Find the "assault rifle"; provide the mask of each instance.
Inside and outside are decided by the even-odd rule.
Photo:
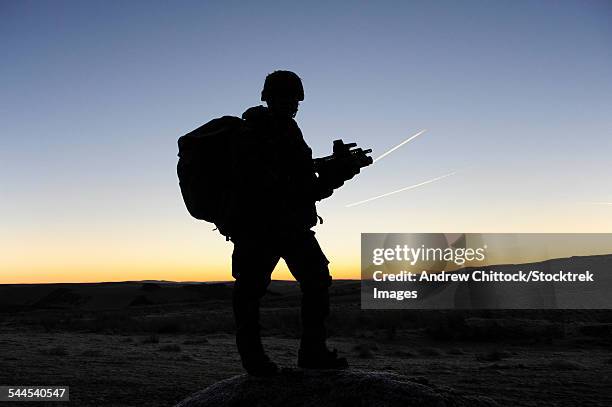
[[[313,160],[314,169],[320,176],[332,177],[342,181],[350,179],[360,172],[361,168],[371,165],[374,161],[369,155],[373,150],[358,148],[356,143],[351,143],[345,144],[341,139],[333,141],[333,154],[325,157],[317,158]]]

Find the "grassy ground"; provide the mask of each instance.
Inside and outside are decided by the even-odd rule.
[[[612,406],[612,313],[605,311],[364,311],[359,308],[358,297],[347,288],[333,293],[330,344],[348,357],[352,368],[382,370],[418,377],[437,385],[445,385],[469,394],[485,394],[508,406]],[[0,313],[0,385],[69,385],[72,406],[171,406],[189,394],[220,380],[243,372],[235,350],[229,301],[222,289],[217,298],[192,301],[140,304],[100,309],[81,307],[28,307]],[[266,345],[271,357],[284,366],[295,366],[299,330],[299,296],[294,287],[284,286],[267,296],[262,313]]]

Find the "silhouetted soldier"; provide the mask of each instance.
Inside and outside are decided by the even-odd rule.
[[[298,366],[306,368],[338,369],[348,367],[346,359],[337,357],[336,351],[330,351],[326,345],[326,331],[324,322],[329,313],[328,289],[332,280],[328,268],[328,262],[311,229],[319,219],[314,202],[330,196],[334,190],[354,174],[342,177],[335,174],[315,174],[311,152],[294,118],[304,95],[301,80],[294,72],[276,71],[267,76],[261,96],[268,106],[253,107],[244,112],[245,127],[234,146],[233,186],[232,197],[227,204],[232,206],[231,239],[234,244],[232,259],[232,274],[236,280],[233,297],[233,309],[237,326],[236,343],[245,369],[252,375],[270,375],[276,373],[278,366],[266,356],[260,339],[259,312],[260,299],[264,295],[271,280],[271,275],[280,258],[284,259],[294,277],[299,282],[302,293],[301,314],[303,328],[298,357]]]

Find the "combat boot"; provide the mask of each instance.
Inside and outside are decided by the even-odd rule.
[[[259,377],[266,377],[273,376],[277,374],[279,370],[277,364],[272,361],[264,354],[259,354],[261,355],[247,357],[242,359],[242,365],[249,375]]]
[[[249,375],[262,377],[275,375],[278,371],[278,367],[266,354],[263,348],[258,332],[245,332],[241,330],[237,333],[236,342],[243,366]]]

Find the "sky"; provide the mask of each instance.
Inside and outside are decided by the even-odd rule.
[[[257,104],[265,75],[277,69],[292,69],[303,78],[306,96],[296,119],[316,157],[331,153],[332,140],[339,138],[373,149],[376,156],[424,128],[428,131],[370,167],[317,207],[325,223],[314,228],[336,278],[359,278],[360,232],[612,232],[612,140],[612,4],[607,1],[524,1],[292,2],[30,1],[0,0],[0,245],[0,283],[114,281],[156,279],[183,281],[231,280],[231,245],[207,223],[190,218],[181,199],[176,172],[177,137],[221,115],[237,115]],[[353,207],[346,205],[456,171],[455,175],[427,185]],[[273,278],[290,277],[281,264]]]

